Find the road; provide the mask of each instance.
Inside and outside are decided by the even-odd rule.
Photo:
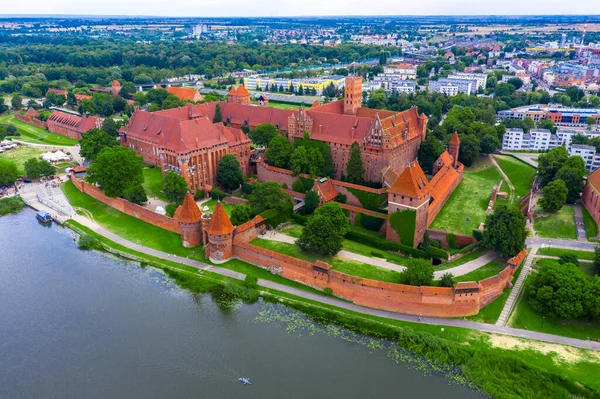
[[[410,322],[415,322],[433,325],[465,328],[484,332],[502,334],[520,338],[530,339],[594,350],[600,350],[600,342],[582,340],[543,333],[475,322],[466,320],[434,318],[426,318],[380,310],[357,305],[334,298],[319,295],[266,280],[258,279],[258,285],[321,303],[356,312],[378,317]],[[99,234],[113,241],[130,249],[164,259],[177,262],[203,270],[207,270],[225,276],[242,280],[246,278],[244,274],[185,258],[178,257],[128,241],[106,230],[94,222],[79,215],[75,215],[74,219]]]
[[[534,246],[539,246],[540,248],[547,247],[552,247],[568,249],[577,250],[594,251],[598,243],[590,242],[586,242],[571,240],[554,239],[544,238],[534,237],[536,238],[527,238],[526,243],[527,247]]]

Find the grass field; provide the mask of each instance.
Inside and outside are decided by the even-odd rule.
[[[536,169],[529,165],[513,157],[504,155],[494,155],[494,156],[500,167],[508,177],[515,188],[515,195],[521,198],[526,195],[530,188],[530,186],[536,173]]]
[[[39,158],[40,154],[44,153],[45,151],[33,147],[23,146],[19,146],[19,147],[6,151],[0,154],[0,159],[8,160],[16,163],[19,170],[19,173],[24,174],[24,163],[28,160],[32,158]]]
[[[167,201],[167,197],[162,191],[163,182],[163,178],[161,168],[157,167],[152,168],[146,168],[143,170],[144,180],[143,186],[146,193],[148,197],[152,197]]]
[[[464,234],[471,235],[473,230],[479,227],[480,223],[484,222],[487,215],[486,211],[491,195],[493,187],[502,179],[500,172],[491,163],[488,159],[482,158],[473,168],[465,168],[463,179],[435,219],[430,227],[435,229]]]
[[[564,205],[561,210],[553,214],[549,214],[538,218],[536,214],[534,218],[534,227],[539,236],[545,238],[573,239],[577,239],[577,231],[574,219],[574,209],[572,205]]]
[[[536,254],[542,255],[553,256],[574,255],[579,259],[589,260],[593,260],[595,253],[591,251],[573,250],[558,248],[545,247],[547,248],[539,248]]]
[[[251,244],[293,257],[311,262],[315,262],[317,260],[321,260],[330,264],[334,270],[360,277],[389,282],[399,283],[400,279],[400,273],[390,270],[347,259],[338,256],[328,257],[302,251],[299,247],[293,244],[268,240],[257,238],[251,242]]]
[[[437,271],[455,267],[466,263],[478,258],[482,256],[488,252],[488,248],[479,248],[471,253],[463,256],[451,262],[439,264],[435,269]]]
[[[77,208],[82,208],[90,212],[96,222],[108,230],[121,237],[133,242],[171,254],[201,261],[204,260],[204,253],[202,247],[190,248],[186,248],[182,246],[181,237],[179,234],[168,231],[121,212],[98,201],[86,194],[82,193],[73,185],[71,180],[62,185],[62,189],[72,205]]]
[[[480,281],[490,277],[494,276],[502,271],[506,266],[506,261],[502,258],[498,258],[491,262],[490,262],[471,272],[460,276],[454,277],[454,282],[475,281]]]
[[[34,143],[61,146],[72,146],[77,145],[78,141],[55,133],[51,133],[46,130],[37,127],[20,121],[15,118],[14,114],[9,114],[0,117],[0,124],[9,123],[16,127],[21,136],[14,138],[17,140]]]
[[[270,100],[268,104],[271,107],[283,109],[296,109],[300,108],[300,104],[294,104],[284,103],[273,101]],[[309,107],[313,104],[306,104],[307,107]]]
[[[204,202],[200,207],[202,212],[208,212],[212,213],[213,212],[217,202],[217,200],[211,199],[211,200]],[[222,204],[228,216],[229,215],[230,217],[232,209],[235,205],[231,204],[221,201]],[[210,209],[207,211],[203,211],[203,210],[206,205]]]
[[[596,223],[593,218],[584,206],[581,203],[581,207],[584,220],[584,223],[586,231],[586,237],[589,239],[593,239],[597,238],[598,234],[598,227]]]

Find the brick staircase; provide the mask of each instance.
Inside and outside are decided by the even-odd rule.
[[[500,315],[500,316],[495,324],[498,326],[504,326],[508,320],[508,319],[521,292],[524,282],[528,275],[531,270],[531,266],[536,253],[539,247],[535,246],[530,248],[529,253],[523,265],[523,268],[514,286],[513,287],[509,296]]]

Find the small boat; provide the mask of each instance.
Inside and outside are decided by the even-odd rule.
[[[48,212],[44,211],[38,211],[36,215],[36,218],[42,223],[48,223],[52,222],[52,218],[51,216]]]
[[[237,379],[245,385],[252,385],[252,383],[249,379],[249,378],[240,377]]]

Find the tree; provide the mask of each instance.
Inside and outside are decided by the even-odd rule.
[[[35,158],[31,158],[24,163],[24,169],[26,174],[28,178],[33,179],[37,179],[41,177],[53,176],[56,172],[56,168],[49,163],[48,161]]]
[[[83,99],[79,104],[78,108],[78,112],[81,114],[87,114],[94,115],[96,112],[96,107],[94,103],[91,99]]]
[[[220,159],[219,163],[219,167],[217,175],[217,182],[223,186],[226,190],[230,192],[238,188],[242,184],[244,179],[242,170],[239,162],[235,156],[230,154],[226,154]]]
[[[115,146],[113,147],[106,147],[97,155],[87,171],[87,181],[93,184],[98,184],[108,197],[124,196],[129,188],[140,185],[144,182],[142,157],[136,155],[134,151],[130,148],[122,146]]]
[[[564,166],[562,166],[556,174],[554,179],[563,180],[568,190],[567,199],[566,198],[567,203],[575,203],[576,200],[579,199],[580,195],[583,190],[584,182],[583,178],[585,171],[585,165],[583,159],[578,156],[573,156],[568,158]]]
[[[507,80],[507,83],[515,87],[515,89],[519,89],[523,86],[523,82],[521,79],[514,77],[516,78],[511,78]]]
[[[234,206],[231,212],[231,216],[230,218],[233,225],[238,226],[248,221],[252,218],[252,208],[245,204],[240,204]]]
[[[503,204],[497,206],[493,213],[487,216],[483,236],[483,245],[496,250],[504,256],[512,256],[519,252],[523,247],[526,239],[525,221],[525,217],[517,207],[510,207]]]
[[[77,99],[73,91],[74,90],[69,90],[67,93],[66,101],[68,106],[74,109],[77,104]]]
[[[18,176],[18,171],[17,166],[14,162],[0,158],[0,187],[7,186],[13,184],[17,180]]]
[[[215,113],[213,119],[213,123],[217,123],[222,122],[222,115],[221,111],[220,104],[217,103],[215,106]]]
[[[428,261],[421,259],[409,259],[407,263],[406,268],[401,274],[401,279],[402,283],[417,286],[427,286],[432,285],[434,276],[434,270],[432,264]]]
[[[82,138],[80,141],[80,155],[88,161],[93,161],[94,159],[104,148],[118,146],[119,144],[117,140],[106,132],[95,128],[94,128],[82,134]]]
[[[501,147],[501,143],[497,135],[493,134],[486,134],[481,141],[480,145],[481,153],[488,154],[490,154],[497,150],[497,149]]]
[[[113,137],[117,137],[119,128],[117,124],[114,119],[110,118],[105,118],[102,124],[102,128],[101,130],[107,133],[111,136]]]
[[[265,182],[256,185],[256,187],[249,196],[247,204],[252,208],[253,213],[257,215],[267,210],[272,209],[287,211],[291,208],[291,202],[289,196],[282,192],[280,186],[275,182]]]
[[[579,267],[579,261],[577,256],[573,254],[565,254],[561,256],[560,256],[558,260],[559,264],[564,264],[569,263],[573,264],[578,267]]]
[[[596,119],[592,117],[587,117],[585,121],[585,122],[590,128],[597,123]]]
[[[315,214],[321,216],[325,217],[330,220],[334,227],[344,236],[348,231],[350,226],[348,218],[345,214],[339,203],[335,202],[329,202],[316,209]]]
[[[559,179],[551,182],[542,189],[543,195],[539,202],[540,206],[547,212],[556,212],[560,210],[567,199],[568,190],[566,186],[564,181]]]
[[[305,204],[303,209],[303,213],[306,214],[312,214],[318,206],[319,204],[319,198],[317,193],[313,190],[309,190],[306,194],[305,200]]]
[[[301,173],[305,173],[309,170],[309,166],[308,152],[304,146],[298,146],[293,152],[290,159],[290,168],[294,176]]]
[[[459,161],[466,166],[471,166],[480,154],[480,142],[478,138],[473,135],[469,135],[461,134],[460,137]]]
[[[541,154],[538,159],[538,176],[540,180],[540,186],[542,188],[554,179],[556,174],[566,161],[569,156],[568,152],[564,146],[558,146],[545,154]]]
[[[293,152],[293,147],[291,142],[287,139],[281,136],[277,135],[269,142],[268,148],[266,152],[266,159],[267,163],[273,166],[281,168],[287,168],[290,162],[290,158]]]
[[[426,174],[433,174],[433,166],[435,162],[438,158],[445,150],[443,146],[438,139],[431,135],[428,135],[424,141],[422,141],[419,150],[418,157],[419,163]]]
[[[310,217],[302,231],[301,237],[296,241],[297,245],[303,250],[312,253],[316,253],[321,255],[332,256],[336,254],[342,249],[343,235],[336,228],[330,219],[324,216],[316,214]]]
[[[596,270],[597,273],[600,274],[600,245],[597,245],[594,250],[594,266]]]
[[[187,182],[186,182],[184,177],[174,171],[170,170],[164,176],[163,190],[169,202],[180,204],[182,203],[188,190]]]
[[[148,199],[145,190],[141,184],[137,185],[135,185],[128,189],[126,195],[128,201],[137,204],[141,204],[147,201]]]
[[[22,102],[23,100],[21,96],[17,94],[14,94],[11,99],[11,105],[13,109],[18,110],[22,108]]]
[[[315,177],[319,176],[325,165],[325,161],[322,152],[317,148],[310,148],[307,153],[308,163],[308,168],[307,172],[309,173],[311,177],[315,178]]]
[[[364,181],[364,176],[365,170],[363,164],[360,147],[358,142],[354,141],[351,146],[350,151],[350,155],[347,163],[346,170],[346,177],[348,182],[358,184],[362,184]]]
[[[453,287],[454,284],[453,277],[452,273],[445,273],[440,280],[439,285],[441,287],[449,287],[449,288]]]
[[[269,123],[265,123],[260,125],[259,125],[254,129],[250,132],[249,136],[252,141],[256,144],[260,146],[264,145],[268,145],[271,140],[277,135],[277,128],[273,125]]]

